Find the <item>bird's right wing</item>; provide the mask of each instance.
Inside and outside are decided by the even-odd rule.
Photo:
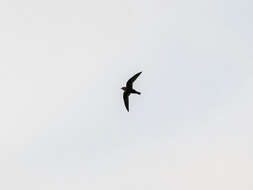
[[[124,103],[127,110],[128,112],[129,110],[129,97],[128,99],[129,95],[129,94],[125,92],[123,94]]]
[[[140,72],[136,74],[127,81],[126,85],[129,89],[129,87],[132,88],[133,83],[138,77],[142,72]]]

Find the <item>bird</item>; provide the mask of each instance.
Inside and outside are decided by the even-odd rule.
[[[129,113],[129,96],[132,94],[136,94],[140,95],[142,93],[140,92],[139,92],[134,89],[133,88],[133,84],[134,82],[139,76],[142,72],[140,72],[138,73],[133,76],[127,81],[126,85],[127,86],[120,88],[124,91],[123,96],[124,103],[127,110]]]

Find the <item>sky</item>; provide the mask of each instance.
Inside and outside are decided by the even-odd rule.
[[[0,7],[0,117],[0,189],[9,190],[23,189],[30,190],[102,190],[170,190],[249,190],[253,189],[253,118],[253,35],[253,2],[249,0],[133,0],[126,1],[118,0],[71,0],[46,0],[42,1],[22,0],[0,0]],[[130,112],[125,111],[121,88],[131,76],[140,71],[144,71],[133,85],[142,95],[131,95],[130,100]]]

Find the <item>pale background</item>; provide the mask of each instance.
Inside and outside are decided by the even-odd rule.
[[[45,0],[41,1],[29,0],[0,0],[0,190],[169,190],[253,190],[253,23],[253,0],[115,0]],[[121,88],[128,78],[140,71],[144,71],[135,84],[136,89],[142,92],[141,96],[133,95],[130,99],[130,113],[126,112],[123,104]]]

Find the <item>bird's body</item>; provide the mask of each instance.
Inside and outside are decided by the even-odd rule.
[[[140,72],[136,74],[127,81],[126,86],[127,87],[124,87],[120,88],[124,91],[123,96],[125,106],[127,110],[128,112],[129,110],[129,96],[132,94],[138,94],[138,95],[142,94],[134,89],[133,88],[133,83],[138,77],[142,72]]]

